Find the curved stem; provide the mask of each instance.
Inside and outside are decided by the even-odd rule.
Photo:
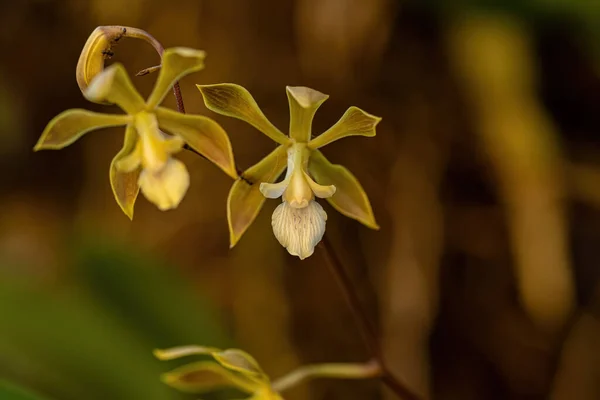
[[[124,26],[120,26],[122,34],[119,38],[124,37],[128,37],[142,40],[150,44],[156,51],[161,58],[164,52],[164,48],[162,44],[155,38],[149,33],[143,30],[136,28]],[[180,82],[176,81],[173,86],[173,90],[176,100],[177,104],[177,108],[179,112],[185,114],[185,109],[179,83]]]
[[[272,384],[272,388],[277,392],[282,392],[307,380],[317,378],[357,379],[365,379],[380,376],[382,372],[379,363],[375,360],[363,364],[337,363],[317,364],[301,366],[301,367],[276,380]]]
[[[353,284],[341,262],[328,239],[325,235],[321,242],[325,257],[332,273],[340,286],[353,314],[366,346],[371,354],[378,359],[380,359],[380,351],[378,343],[378,335],[376,330],[370,319],[367,311],[364,307],[356,292],[353,288]]]
[[[367,347],[375,359],[381,370],[381,379],[384,384],[401,398],[411,400],[420,400],[421,398],[395,377],[388,368],[381,352],[379,341],[379,337],[370,319],[369,315],[358,296],[353,284],[344,267],[331,244],[325,235],[319,245],[323,250],[324,255],[330,270],[337,280],[352,311]]]

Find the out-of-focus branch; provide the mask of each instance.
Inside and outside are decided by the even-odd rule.
[[[558,366],[549,399],[554,400],[567,400],[571,399],[586,400],[598,399],[600,395],[600,388],[598,384],[598,373],[600,366],[600,360],[598,356],[600,349],[597,338],[600,333],[600,322],[588,312],[581,312],[573,322],[570,330],[566,333],[559,359]]]
[[[570,194],[572,198],[579,200],[595,207],[600,207],[600,166],[589,165],[581,163],[571,163],[567,165],[567,172]]]
[[[476,117],[476,132],[500,185],[500,196],[508,219],[515,260],[515,269],[521,302],[524,308],[537,324],[552,333],[558,333],[572,312],[574,304],[574,289],[567,247],[566,224],[564,209],[565,186],[562,173],[563,159],[554,126],[537,99],[534,82],[535,66],[533,51],[527,31],[514,20],[497,14],[474,14],[457,21],[449,33],[449,52],[456,71],[461,79]]]
[[[357,294],[355,287],[330,242],[325,235],[319,246],[322,250],[332,273],[335,277],[346,298],[355,317],[363,337],[366,345],[381,369],[381,376],[382,382],[402,399],[413,400],[418,400],[421,398],[413,392],[406,384],[400,381],[392,374],[383,358],[379,341],[379,336],[373,325],[367,312]]]
[[[236,342],[251,354],[261,354],[261,366],[267,371],[288,371],[298,368],[300,361],[292,340],[290,302],[284,285],[285,255],[277,249],[277,241],[266,241],[259,235],[249,235],[236,245],[236,251],[231,253],[229,266],[233,269],[230,276],[231,308]],[[296,399],[311,399],[309,386],[294,387]],[[261,213],[256,221],[270,217],[265,213]],[[257,265],[262,267],[257,269]]]
[[[303,382],[310,379],[321,378],[350,379],[364,379],[376,377],[381,374],[381,370],[377,361],[371,361],[363,364],[323,364],[305,365],[276,380],[272,384],[273,389],[278,392],[282,392]]]
[[[389,186],[394,189],[387,200],[391,224],[389,257],[381,277],[383,344],[385,352],[394,371],[402,376],[420,393],[428,397],[431,390],[429,340],[438,309],[439,285],[439,268],[443,245],[443,219],[442,208],[439,198],[439,187],[445,164],[443,134],[437,134],[427,122],[428,112],[415,113],[410,125],[412,129],[400,138],[399,151]]]

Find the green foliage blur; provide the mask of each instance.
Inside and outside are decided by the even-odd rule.
[[[229,342],[213,307],[193,290],[180,273],[166,262],[161,262],[153,256],[120,245],[105,238],[90,236],[83,240],[79,238],[71,244],[69,253],[74,255],[61,272],[69,276],[68,281],[48,285],[29,281],[18,276],[4,277],[0,283],[0,314],[2,318],[2,329],[0,333],[1,375],[29,386],[43,388],[44,392],[57,399],[179,399],[185,397],[163,384],[158,378],[169,366],[154,359],[151,350],[183,343],[212,343],[223,346]],[[11,270],[15,266],[3,265],[2,269]]]

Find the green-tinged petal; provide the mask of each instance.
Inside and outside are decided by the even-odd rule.
[[[118,204],[126,215],[133,220],[134,206],[139,190],[138,180],[140,172],[139,168],[126,172],[117,168],[119,161],[130,155],[135,150],[137,139],[137,133],[133,125],[128,125],[125,134],[124,145],[117,155],[112,160],[110,168],[110,182],[114,196]]]
[[[376,135],[376,126],[382,119],[367,113],[359,108],[353,106],[346,111],[339,121],[325,132],[309,142],[310,149],[318,149],[334,141],[349,136],[363,136],[372,137]]]
[[[220,352],[216,352],[212,354],[216,361],[225,367],[229,369],[237,371],[247,376],[258,376],[264,374],[257,361],[249,354],[239,349],[228,349]]]
[[[181,346],[165,349],[155,349],[153,352],[154,356],[160,360],[165,361],[171,360],[192,355],[210,355],[216,352],[219,352],[223,350],[217,348],[193,345],[186,346]]]
[[[134,149],[128,154],[118,160],[114,164],[118,171],[123,172],[131,172],[138,168],[142,165],[142,158],[143,154],[142,147],[142,141],[137,139]]]
[[[232,147],[228,136],[221,126],[213,120],[204,116],[183,114],[164,108],[160,107],[156,109],[159,126],[165,130],[175,135],[182,137],[185,142],[193,149],[214,163],[232,178],[237,179],[238,175],[236,171]]]
[[[286,144],[290,139],[274,126],[265,116],[250,93],[244,87],[234,84],[225,84],[203,85],[196,85],[202,94],[206,105],[209,109],[220,114],[240,119],[250,124],[279,144]]]
[[[243,173],[243,177],[235,181],[229,193],[227,203],[227,212],[230,235],[230,247],[233,247],[238,241],[255,219],[266,200],[260,191],[260,184],[264,182],[268,183],[272,183],[281,175],[287,164],[287,150],[285,146],[281,145],[268,155],[256,164]]]
[[[204,51],[183,47],[176,47],[165,50],[162,56],[161,68],[154,88],[150,96],[147,101],[147,107],[153,108],[159,105],[167,94],[175,82],[184,76],[194,72],[199,71],[204,68],[204,60],[206,55]]]
[[[234,387],[240,390],[248,393],[252,393],[259,389],[261,385],[247,378],[243,375],[237,374],[212,361],[200,361],[177,368],[167,373],[163,374],[161,378],[164,383],[181,391],[192,393],[206,393],[230,387]]]
[[[34,148],[35,151],[45,149],[61,149],[71,144],[87,132],[97,129],[125,125],[132,119],[129,116],[97,113],[81,109],[71,109],[63,112],[52,119],[46,127]]]
[[[145,106],[144,101],[133,85],[125,69],[122,64],[117,63],[110,66],[94,77],[85,91],[84,95],[88,100],[99,103],[112,103],[117,105],[129,114],[134,114],[142,110]]]
[[[311,137],[311,130],[313,118],[316,111],[320,106],[329,96],[315,90],[305,87],[295,87],[287,86],[286,90],[289,103],[290,113],[290,125],[289,136],[299,142],[304,143],[308,142]]]
[[[365,192],[359,182],[349,170],[343,166],[330,163],[320,151],[314,150],[311,155],[308,168],[310,173],[320,185],[331,185],[335,186],[336,190],[332,197],[327,198],[327,201],[338,211],[344,215],[357,220],[372,229],[379,229],[374,216],[370,202]]]

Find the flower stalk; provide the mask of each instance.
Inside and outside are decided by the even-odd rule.
[[[372,355],[376,364],[380,368],[379,375],[383,383],[401,399],[412,400],[421,400],[421,397],[414,393],[407,385],[396,378],[389,369],[381,351],[379,336],[376,331],[367,312],[357,294],[357,292],[341,261],[333,248],[326,235],[318,246],[321,248],[328,267],[338,283],[350,307],[368,350]]]
[[[357,379],[366,379],[380,376],[381,372],[381,368],[379,364],[375,359],[366,363],[358,363],[354,364],[348,363],[332,363],[308,365],[302,366],[282,377],[276,380],[272,384],[272,388],[277,392],[282,392],[300,384],[308,380],[318,378]]]

